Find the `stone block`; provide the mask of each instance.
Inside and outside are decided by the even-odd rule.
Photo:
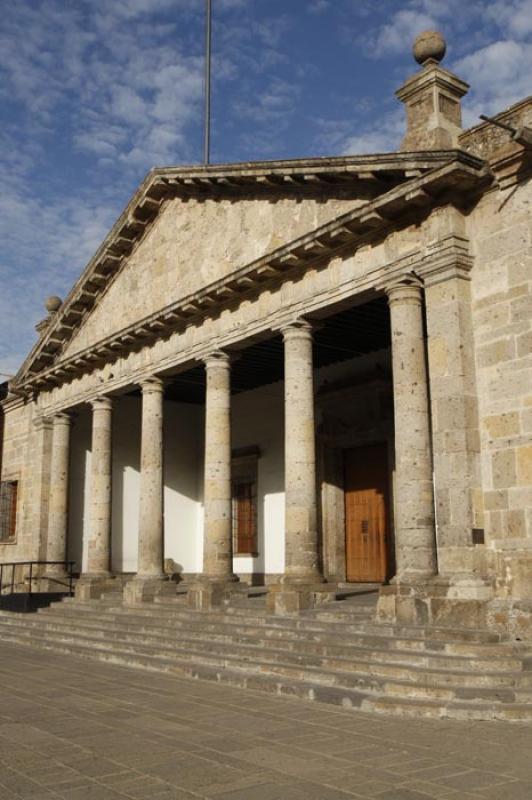
[[[512,338],[506,337],[478,348],[478,364],[482,367],[487,367],[499,364],[511,360],[515,358],[515,344]]]
[[[173,597],[176,593],[176,584],[164,578],[142,578],[136,577],[131,580],[124,586],[123,593],[123,601],[125,605],[133,605],[145,602],[153,602],[155,597],[164,596]]]
[[[303,610],[309,609],[336,600],[336,584],[304,584],[290,583],[286,581],[271,587],[267,599],[267,609],[273,613],[280,615],[296,614]]]
[[[243,593],[245,593],[245,587],[241,586],[237,581],[228,581],[201,579],[196,582],[191,584],[188,590],[187,597],[187,602],[188,606],[196,610],[205,611],[226,606],[234,600],[238,601]]]
[[[516,463],[515,452],[512,448],[493,452],[492,459],[492,480],[494,488],[505,488],[515,485],[516,479]]]
[[[532,446],[524,446],[516,449],[517,484],[520,486],[532,486]]]
[[[491,439],[506,437],[518,434],[520,429],[519,418],[518,412],[512,412],[486,417],[483,422]]]

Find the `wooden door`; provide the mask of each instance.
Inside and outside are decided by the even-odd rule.
[[[376,444],[344,451],[344,470],[346,537],[346,576],[348,581],[357,582],[384,582],[388,575],[388,481],[387,448],[386,444]]]

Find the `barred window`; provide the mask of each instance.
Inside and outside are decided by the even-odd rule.
[[[16,528],[17,502],[18,481],[0,481],[0,542],[7,542],[11,541],[15,538]]]
[[[257,505],[257,487],[258,461],[259,451],[257,447],[248,447],[234,452],[232,462],[232,516],[233,550],[234,555],[258,555]]]

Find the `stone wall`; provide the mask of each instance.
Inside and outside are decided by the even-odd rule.
[[[485,536],[489,552],[488,568],[498,574],[498,591],[516,597],[532,597],[532,252],[532,219],[530,213],[530,189],[526,183],[501,191],[494,190],[485,195],[469,218],[468,227],[475,264],[472,274],[472,304],[480,419],[480,434]]]
[[[49,428],[36,425],[37,410],[34,402],[25,405],[17,401],[6,409],[2,473],[2,480],[18,480],[16,535],[13,542],[0,544],[0,562],[34,559],[40,558],[39,543],[41,534],[46,524],[47,512],[47,501],[46,482],[49,478],[49,472],[43,465],[42,457],[49,453],[51,441]]]

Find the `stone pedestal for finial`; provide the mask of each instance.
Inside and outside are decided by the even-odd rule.
[[[401,144],[401,151],[412,151],[450,149],[458,146],[458,135],[462,132],[461,121],[461,98],[467,93],[469,86],[454,74],[442,68],[439,63],[445,55],[446,46],[444,38],[437,31],[425,31],[416,38],[413,48],[414,57],[422,67],[421,71],[410,77],[396,93],[399,100],[405,104],[407,116],[407,132]]]

